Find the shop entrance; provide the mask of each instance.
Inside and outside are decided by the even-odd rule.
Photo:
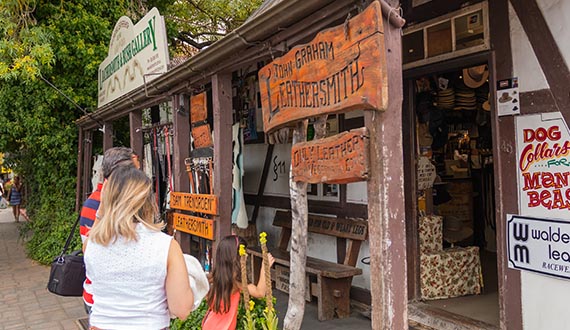
[[[410,299],[456,314],[497,326],[499,319],[493,155],[492,124],[493,112],[493,90],[486,56],[478,56],[463,61],[459,59],[423,68],[412,74],[405,72],[405,111],[409,113],[403,116],[404,126],[405,143],[414,148],[404,148],[408,166],[406,182],[410,192],[407,204],[410,216],[408,240],[409,249],[410,281],[412,290]]]

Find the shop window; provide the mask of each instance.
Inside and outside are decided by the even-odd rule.
[[[432,63],[477,52],[490,49],[488,22],[488,7],[487,2],[482,2],[425,22],[408,27],[403,31],[402,46],[404,69],[407,69]]]

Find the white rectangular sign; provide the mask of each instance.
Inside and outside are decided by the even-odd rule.
[[[153,80],[161,74],[166,72],[169,60],[167,39],[164,19],[156,8],[153,8],[134,26],[131,19],[125,16],[121,17],[116,24],[110,40],[108,55],[98,68],[98,108],[141,86],[146,82]]]
[[[552,219],[530,217],[515,215],[507,215],[507,236],[508,264],[509,268],[525,270],[566,279],[570,279],[570,222]]]

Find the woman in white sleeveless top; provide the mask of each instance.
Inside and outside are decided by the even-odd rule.
[[[163,225],[153,223],[157,212],[156,204],[153,197],[151,180],[141,171],[129,166],[116,168],[103,187],[101,203],[98,213],[99,219],[91,230],[85,251],[86,276],[93,281],[92,289],[95,302],[90,317],[90,329],[119,330],[156,330],[169,328],[170,314],[185,320],[193,306],[194,300],[184,259],[179,244],[169,236],[160,231]]]

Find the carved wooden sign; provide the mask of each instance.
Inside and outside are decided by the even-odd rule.
[[[212,240],[214,236],[214,222],[213,220],[177,213],[173,213],[173,220],[174,228],[181,231],[197,236]]]
[[[198,126],[192,128],[192,132],[191,132],[193,139],[195,149],[196,148],[200,148],[213,146],[213,141],[209,123]]]
[[[294,47],[291,51],[262,68],[259,72],[260,90],[263,114],[264,130],[268,133],[295,121],[319,115],[346,112],[357,109],[371,109],[384,110],[387,106],[387,78],[385,69],[385,55],[382,18],[379,2],[373,2],[366,10],[342,25],[321,31],[310,43]]]
[[[362,240],[366,240],[368,233],[368,222],[365,220],[329,217],[310,214],[308,217],[308,227],[310,232],[351,239]],[[272,225],[287,228],[292,228],[291,213],[289,212],[281,212],[277,214]]]
[[[216,195],[202,194],[196,194],[177,192],[172,192],[170,199],[170,207],[173,209],[177,209],[213,215],[218,215],[218,198]]]
[[[337,183],[342,184],[366,180],[368,176],[368,169],[369,141],[366,128],[361,128],[342,133],[328,138],[306,142],[296,144],[292,146],[292,172],[293,180],[311,183]]]
[[[204,121],[207,119],[207,102],[206,93],[205,92],[198,94],[191,97],[190,103],[191,109],[190,107],[191,113],[191,122],[194,123]]]

